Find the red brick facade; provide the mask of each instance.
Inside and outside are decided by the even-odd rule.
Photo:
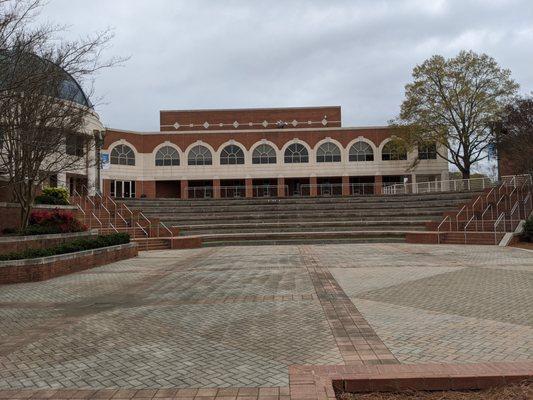
[[[248,129],[273,129],[278,128],[282,125],[293,128],[304,127],[312,128],[321,127],[341,127],[341,108],[337,106],[327,106],[325,107],[307,107],[248,109],[214,110],[166,110],[160,111],[160,131],[185,131],[235,129],[239,130]]]

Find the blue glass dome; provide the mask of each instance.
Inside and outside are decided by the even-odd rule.
[[[0,75],[0,86],[9,86],[9,81],[16,75],[13,70],[14,68],[23,69],[27,69],[27,76],[33,76],[43,73],[48,73],[54,76],[50,83],[52,86],[46,89],[46,93],[58,98],[76,103],[89,108],[94,107],[77,81],[67,72],[64,69],[50,61],[33,54],[27,53],[23,57],[19,57],[15,62],[13,54],[5,50],[0,50],[0,68],[2,71]],[[24,72],[19,76],[24,76]]]

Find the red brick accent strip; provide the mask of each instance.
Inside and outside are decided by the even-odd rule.
[[[312,252],[312,247],[302,245],[301,249],[303,261],[306,266],[318,298],[323,308],[325,315],[344,361],[348,365],[395,364],[399,362],[381,340],[337,282],[327,268],[320,267],[321,263]]]
[[[375,365],[345,366],[290,366],[289,371],[290,388],[292,400],[331,400],[335,399],[334,387],[353,393],[361,392],[423,390],[453,390],[482,389],[521,382],[533,378],[533,362],[500,363],[454,364]]]
[[[438,236],[437,232],[408,232],[405,236],[406,243],[417,244],[438,244]]]
[[[180,389],[176,388],[160,389],[103,389],[97,390],[85,389],[81,390],[75,389],[45,390],[0,390],[0,399],[68,399],[72,400],[85,399],[117,400],[144,399],[168,399],[191,400],[290,400],[289,392],[289,387],[234,387],[232,388],[190,388]]]
[[[32,259],[5,261],[0,262],[0,284],[6,284],[41,281],[60,276],[80,271],[125,259],[136,257],[138,253],[137,246],[134,242],[126,244],[54,256]]]
[[[197,248],[202,247],[202,237],[198,236],[192,236],[188,237],[173,237],[171,240],[171,248],[174,249],[186,249]]]

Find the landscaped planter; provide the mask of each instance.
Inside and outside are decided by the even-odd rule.
[[[20,204],[14,203],[0,202],[0,231],[6,228],[17,229],[20,227]],[[55,205],[37,204],[33,206],[33,209],[42,210],[52,210],[57,209],[62,210],[71,211],[75,213],[79,209],[75,206],[69,205]]]
[[[90,231],[67,233],[40,235],[16,236],[0,236],[0,254],[6,254],[12,252],[19,252],[27,249],[46,248],[55,246],[80,238],[92,238],[98,236],[97,230]]]
[[[0,261],[0,284],[6,284],[41,281],[60,276],[84,270],[137,256],[138,252],[136,243],[128,243],[126,244],[112,246],[72,253],[63,254],[47,257],[18,260]]]

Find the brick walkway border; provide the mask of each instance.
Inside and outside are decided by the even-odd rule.
[[[342,357],[346,365],[398,364],[399,362],[378,336],[337,282],[328,269],[320,266],[320,263],[310,246],[299,247],[302,260],[307,269],[317,295]]]
[[[455,390],[480,389],[517,383],[533,379],[533,362],[515,362],[511,363],[446,364],[383,365],[298,366],[289,367],[290,387],[235,388],[171,389],[143,389],[139,390],[117,389],[86,390],[82,389],[64,390],[0,390],[0,399],[62,399],[79,400],[83,399],[118,400],[144,399],[207,400],[335,400],[335,388],[352,392],[419,390]]]
[[[335,391],[333,387],[355,393],[360,392],[380,391],[433,390],[456,390],[479,389],[512,384],[533,379],[533,362],[516,362],[512,363],[443,364],[384,365],[336,366],[293,366],[289,367],[290,390],[291,400],[335,400]]]
[[[75,390],[34,390],[4,391],[0,390],[0,399],[65,399],[72,400],[91,399],[108,400],[155,399],[162,400],[167,399],[190,400],[290,400],[289,387],[264,387],[260,388],[246,387],[239,388],[229,388],[173,389],[143,389],[139,390],[117,389],[85,390],[73,389]]]

